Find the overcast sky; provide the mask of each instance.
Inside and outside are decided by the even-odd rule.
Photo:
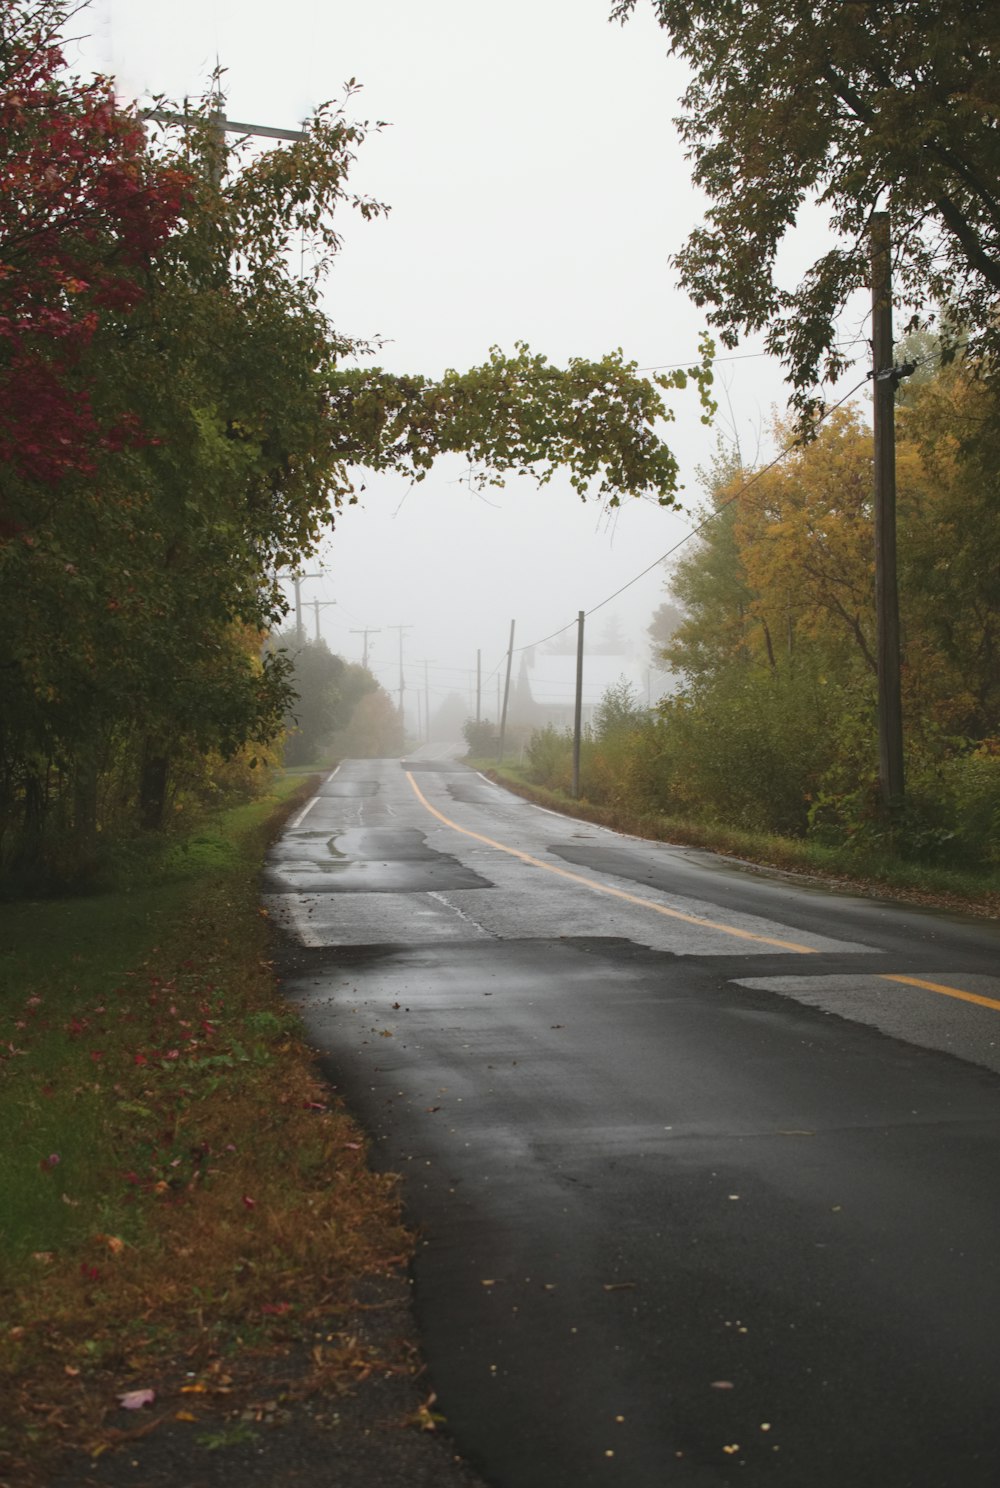
[[[364,85],[353,112],[390,125],[363,146],[351,183],[392,206],[385,221],[341,220],[344,249],[327,289],[330,312],[345,333],[388,338],[378,361],[394,370],[433,373],[482,361],[493,343],[509,351],[521,339],[556,362],[620,348],[642,368],[694,361],[703,318],[674,284],[667,260],[699,218],[700,207],[671,122],[685,78],[645,4],[625,28],[607,23],[608,0],[353,0],[93,0],[77,27],[92,34],[78,54],[83,65],[114,74],[125,96],[200,94],[217,59],[226,70],[227,112],[240,121],[294,127],[318,102],[338,97],[351,76]],[[372,479],[362,505],[342,514],[321,558],[326,577],[303,584],[304,597],[337,602],[321,611],[322,633],[334,650],[360,660],[364,625],[382,630],[369,638],[372,668],[394,693],[398,683],[397,627],[404,624],[407,683],[423,683],[423,658],[429,659],[432,707],[453,688],[468,690],[480,647],[485,678],[499,665],[513,617],[518,645],[536,641],[603,601],[678,540],[691,525],[690,517],[634,500],[611,517],[579,499],[560,479],[540,491],[524,480],[477,498],[461,482],[462,462],[452,460],[411,490],[401,479]],[[780,371],[750,345],[719,365],[720,424],[750,460],[767,438],[772,406],[785,403]],[[710,457],[716,436],[700,424],[696,393],[675,394],[676,422],[666,432],[681,461],[687,503],[700,501],[696,469]],[[595,638],[613,614],[638,653],[646,648],[645,626],[665,593],[658,568],[591,618]]]

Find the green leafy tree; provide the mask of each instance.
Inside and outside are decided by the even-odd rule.
[[[403,753],[404,747],[402,720],[398,708],[383,688],[377,686],[362,695],[354,707],[347,725],[335,733],[331,742],[331,754],[338,758],[397,758]]]
[[[287,659],[289,683],[293,696],[285,716],[285,763],[297,765],[321,760],[331,746],[334,735],[348,727],[355,709],[365,695],[378,689],[378,682],[366,669],[330,652],[324,641],[298,641],[292,633],[275,636],[268,647]]]
[[[646,632],[650,641],[650,654],[655,665],[659,666],[665,657],[665,650],[685,618],[683,610],[675,603],[670,600],[664,600],[655,611]]]
[[[681,280],[728,347],[748,332],[764,331],[767,348],[782,360],[800,409],[813,407],[815,385],[840,373],[851,357],[837,343],[837,316],[851,292],[868,282],[866,230],[872,210],[892,204],[896,287],[900,300],[916,308],[913,325],[929,322],[942,306],[946,324],[967,329],[975,356],[996,358],[1000,345],[1000,130],[1000,9],[990,0],[748,0],[739,4],[708,0],[652,0],[673,52],[693,69],[678,122],[697,184],[710,198],[706,217],[674,259]],[[810,266],[796,289],[784,288],[777,269],[779,249],[807,203],[815,201],[826,210],[837,242]],[[638,0],[616,0],[611,14],[624,19]]]
[[[642,703],[636,688],[623,676],[615,683],[606,688],[594,712],[592,731],[595,738],[602,742],[629,731],[646,718],[648,710]]]
[[[0,531],[0,670],[6,689],[0,736],[0,841],[37,860],[46,829],[51,840],[89,839],[136,814],[150,828],[162,824],[172,775],[198,778],[183,762],[262,746],[279,731],[293,695],[289,656],[261,644],[282,622],[287,607],[277,575],[307,558],[369,471],[394,471],[419,482],[442,452],[465,452],[473,483],[532,473],[542,486],[564,468],[579,493],[613,504],[631,494],[673,502],[678,466],[661,433],[672,415],[664,395],[694,380],[706,418],[710,406],[709,346],[696,366],[648,380],[618,353],[557,368],[519,343],[509,356],[494,348],[481,366],[431,379],[345,365],[368,349],[338,333],[321,306],[322,280],[338,249],[343,208],[371,217],[384,209],[349,188],[349,170],[370,126],[348,117],[349,100],[317,110],[299,141],[252,155],[220,149],[211,98],[149,144],[134,116],[122,123],[103,84],[96,93],[67,78],[52,37],[69,12],[59,0],[0,0],[0,20],[16,20],[24,57],[42,83],[39,110],[20,114],[21,75],[0,66],[0,94],[16,168],[0,178],[0,374],[7,379],[8,409],[32,406],[24,355],[50,363],[87,417],[86,459],[65,459],[69,424],[35,421],[39,455],[6,470]],[[51,248],[93,246],[93,290],[73,277],[81,261],[55,261],[47,279],[4,231],[35,188]],[[14,348],[3,309],[31,303],[42,329],[62,317],[74,344],[65,364],[39,339]],[[59,203],[69,177],[81,184],[79,232]],[[63,139],[80,169],[67,175],[54,151]],[[308,271],[296,271],[300,236],[309,241]]]

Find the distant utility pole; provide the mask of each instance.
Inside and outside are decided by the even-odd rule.
[[[578,611],[577,656],[575,694],[573,749],[572,778],[572,796],[578,800],[580,793],[580,769],[582,726],[582,698],[584,643],[585,611]]]
[[[296,639],[299,646],[303,645],[305,641],[305,631],[302,613],[301,582],[326,577],[323,573],[311,574],[296,572],[292,576],[294,591],[294,597],[296,624]]]
[[[369,652],[368,643],[368,636],[371,634],[377,634],[381,633],[380,629],[372,628],[361,628],[359,629],[351,629],[350,634],[363,634],[363,650],[362,665],[367,671],[368,667],[368,656]]]
[[[510,635],[507,657],[506,672],[501,715],[498,751],[498,763],[503,763],[509,696],[515,628],[515,621],[511,620]]]
[[[904,764],[900,674],[900,644],[896,536],[896,496],[894,398],[900,379],[916,370],[912,364],[896,368],[893,358],[890,213],[877,211],[870,218],[870,241],[873,338],[874,508],[875,544],[876,638],[878,705],[879,782],[882,807],[890,820],[897,816],[904,802]]]
[[[322,608],[332,607],[336,605],[337,601],[322,601],[317,599],[310,602],[314,608],[315,626],[315,639],[318,644],[321,641],[320,618],[319,610]]]
[[[412,624],[390,626],[386,628],[395,629],[398,633],[399,675],[399,701],[398,705],[401,723],[404,717],[404,690],[405,686],[403,664],[403,636],[406,631],[413,628]]]
[[[428,667],[434,659],[417,659],[418,663],[422,663],[424,670],[424,730],[426,742],[430,743],[429,686],[428,671]]]
[[[479,724],[481,720],[481,649],[477,649],[476,658],[476,723]]]

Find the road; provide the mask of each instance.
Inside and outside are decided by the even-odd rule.
[[[996,1488],[1000,1464],[1000,928],[753,874],[710,855],[629,838],[529,805],[446,758],[345,762],[291,824],[270,855],[266,904],[288,935],[286,983],[331,1076],[371,1134],[375,1162],[403,1174],[408,1219],[421,1236],[414,1272],[416,1310],[438,1404],[460,1449],[495,1488],[727,1488],[735,1484],[828,1488]]]

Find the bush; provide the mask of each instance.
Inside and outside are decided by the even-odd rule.
[[[572,785],[573,735],[569,729],[558,730],[553,725],[549,725],[533,732],[525,750],[526,760],[526,774],[529,780],[550,789],[568,791]]]
[[[971,752],[963,754],[948,761],[942,771],[944,786],[950,797],[955,835],[955,847],[965,859],[991,866],[1000,865],[1000,739],[988,739]]]
[[[468,746],[470,755],[475,758],[496,757],[499,745],[499,736],[496,725],[489,719],[476,720],[468,719],[463,726],[462,732]]]

